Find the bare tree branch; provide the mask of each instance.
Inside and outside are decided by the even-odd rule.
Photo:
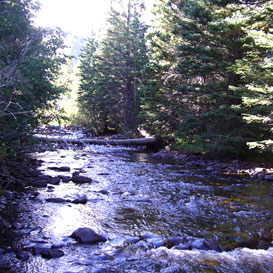
[[[25,47],[22,51],[18,59],[11,64],[4,68],[0,71],[0,89],[10,84],[19,66],[23,61],[31,46],[35,39],[28,41]]]

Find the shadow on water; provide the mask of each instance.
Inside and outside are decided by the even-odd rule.
[[[201,168],[187,167],[185,163],[151,159],[150,155],[139,149],[90,145],[79,151],[63,150],[35,154],[34,156],[43,161],[41,168],[43,173],[55,177],[59,175],[71,177],[74,172],[92,178],[92,183],[76,184],[71,181],[36,189],[38,196],[31,191],[22,194],[20,198],[10,206],[5,216],[8,222],[2,235],[0,250],[0,272],[32,273],[49,272],[59,273],[72,272],[192,272],[270,272],[273,267],[272,228],[272,198],[273,194],[272,185],[268,182],[258,182],[246,177],[212,174]],[[89,227],[108,238],[106,242],[93,245],[78,244],[74,239],[70,238],[71,233],[80,227]],[[46,259],[33,251],[39,247],[57,248],[65,254],[58,258]],[[69,166],[71,170],[63,172],[57,171],[55,167]],[[81,203],[73,202],[84,197],[86,202]]]

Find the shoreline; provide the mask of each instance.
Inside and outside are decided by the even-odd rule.
[[[175,150],[163,149],[151,155],[152,159],[163,159],[168,160],[181,161],[185,162],[185,165],[190,167],[194,166],[203,168],[213,174],[238,175],[247,175],[258,180],[273,181],[273,166],[269,166],[265,163],[258,163],[247,161],[240,160],[236,159],[209,159],[202,155],[192,154]]]

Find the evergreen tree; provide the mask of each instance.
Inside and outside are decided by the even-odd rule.
[[[177,129],[179,124],[182,101],[180,96],[174,90],[174,88],[179,81],[181,77],[176,68],[179,60],[177,47],[182,42],[181,37],[174,35],[172,31],[175,25],[175,20],[174,15],[176,11],[172,9],[167,0],[158,0],[155,4],[153,12],[154,15],[151,28],[147,36],[149,52],[149,61],[145,67],[144,72],[145,76],[142,82],[141,89],[142,94],[141,107],[142,127],[151,133],[163,136],[172,136]]]
[[[29,130],[31,126],[36,124],[37,120],[42,117],[43,110],[48,109],[50,104],[49,101],[55,99],[63,89],[58,87],[54,84],[60,67],[66,60],[57,50],[63,47],[62,34],[60,30],[38,29],[32,25],[32,20],[33,14],[39,7],[30,0],[21,1],[17,0],[0,2],[0,138],[2,154],[8,154],[8,150],[26,136],[29,135]]]
[[[98,43],[94,35],[87,40],[81,54],[79,70],[80,80],[80,88],[78,92],[78,101],[80,109],[81,117],[83,124],[83,125],[92,127],[94,131],[99,131],[99,127],[102,122],[100,118],[100,112],[99,105],[103,99],[97,96],[97,91],[99,87],[98,80],[99,75],[97,70],[99,65],[98,61],[97,52]]]
[[[229,89],[229,84],[238,81],[238,77],[232,73],[229,73],[227,69],[231,63],[234,63],[237,58],[241,58],[240,41],[242,34],[239,29],[230,30],[226,28],[226,37],[222,32],[225,28],[225,24],[219,25],[216,22],[222,23],[223,18],[217,18],[217,11],[225,5],[227,1],[178,1],[177,6],[182,15],[178,19],[178,23],[174,29],[174,33],[182,36],[183,42],[178,48],[180,61],[178,68],[181,78],[181,82],[176,89],[184,99],[187,106],[184,110],[183,118],[178,130],[178,135],[181,144],[202,152],[226,153],[230,153],[238,151],[237,147],[243,145],[243,137],[240,130],[242,123],[240,111],[237,106],[241,101],[240,95]]]
[[[79,101],[82,109],[88,109],[92,127],[96,124],[95,129],[100,133],[106,132],[112,129],[118,129],[125,133],[135,131],[138,121],[138,87],[142,76],[141,71],[147,59],[146,52],[145,38],[144,38],[146,27],[139,20],[140,15],[138,11],[139,6],[136,2],[128,1],[126,11],[116,11],[112,6],[109,17],[106,34],[96,49],[91,46],[92,42],[83,51],[81,62],[81,70],[80,74],[82,81],[80,87],[81,88]]]
[[[272,20],[273,5],[272,1],[250,1],[246,4],[242,3],[234,8],[231,5],[226,8],[230,9],[233,8],[233,13],[226,20],[230,26],[235,24],[231,21],[236,21],[237,25],[243,33],[243,43],[241,48],[242,52],[242,58],[238,58],[229,68],[229,70],[241,79],[236,85],[230,84],[229,88],[241,96],[241,108],[244,125],[242,128],[247,134],[247,145],[251,148],[257,148],[263,151],[268,150],[272,151],[272,141],[273,109],[272,105],[273,93],[273,18]]]
[[[239,154],[248,149],[246,144],[253,139],[269,138],[272,133],[270,129],[271,100],[272,76],[272,61],[271,57],[272,47],[271,29],[272,21],[270,14],[272,10],[272,3],[268,1],[257,2],[249,1],[242,3],[237,1],[197,0],[170,0],[159,11],[172,27],[172,33],[168,32],[168,25],[163,23],[158,27],[154,27],[151,49],[153,53],[149,68],[152,73],[144,86],[147,95],[152,94],[151,98],[143,104],[144,114],[160,126],[155,131],[166,130],[165,135],[177,131],[176,136],[180,147],[192,150],[225,154]],[[155,100],[160,109],[156,110]],[[166,117],[161,121],[160,116]],[[172,122],[173,126],[166,126]]]
[[[267,90],[267,83],[263,80],[271,74],[270,69],[260,69],[259,74],[254,68],[258,66],[264,67],[264,57],[268,56],[272,50],[270,34],[265,33],[261,28],[258,36],[256,29],[269,24],[272,5],[268,0],[260,3],[252,1],[241,3],[237,1],[208,1],[192,3],[192,1],[179,1],[185,17],[180,23],[178,29],[184,39],[184,43],[180,48],[182,60],[178,69],[185,80],[185,84],[179,86],[178,90],[192,102],[194,107],[198,105],[198,112],[194,108],[181,124],[178,136],[182,137],[180,143],[193,145],[202,151],[224,154],[241,154],[248,150],[247,141],[260,139],[272,135],[269,127],[257,122],[257,117],[260,121],[261,115],[268,114],[272,111],[269,101],[265,102],[263,98],[255,98],[252,107],[249,103],[254,96],[250,86],[255,86],[258,82],[266,98],[272,97]],[[196,78],[202,81],[196,83]],[[268,42],[263,42],[264,37]],[[256,65],[259,59],[260,64]]]

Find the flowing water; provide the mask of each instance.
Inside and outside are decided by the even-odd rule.
[[[35,157],[43,161],[40,168],[44,173],[52,176],[69,175],[76,171],[93,179],[91,183],[78,185],[72,182],[66,183],[47,188],[37,188],[39,195],[33,199],[25,192],[25,198],[12,212],[11,220],[23,226],[18,232],[13,232],[13,239],[2,239],[1,245],[7,244],[12,240],[14,245],[29,248],[33,246],[58,244],[65,255],[61,257],[48,260],[41,257],[31,255],[26,261],[18,259],[12,251],[1,256],[13,267],[0,272],[37,273],[49,273],[158,272],[273,272],[272,221],[272,200],[273,192],[272,183],[256,181],[246,177],[233,175],[217,175],[200,168],[190,168],[183,162],[154,161],[150,155],[139,149],[90,145],[79,151],[61,150],[36,154]],[[89,227],[108,238],[106,242],[93,245],[77,244],[70,236],[72,232],[81,227]],[[57,203],[47,202],[46,198],[59,197],[68,201],[80,197],[87,197],[87,204],[76,204],[69,202]],[[70,166],[70,172],[57,172],[49,167]]]

